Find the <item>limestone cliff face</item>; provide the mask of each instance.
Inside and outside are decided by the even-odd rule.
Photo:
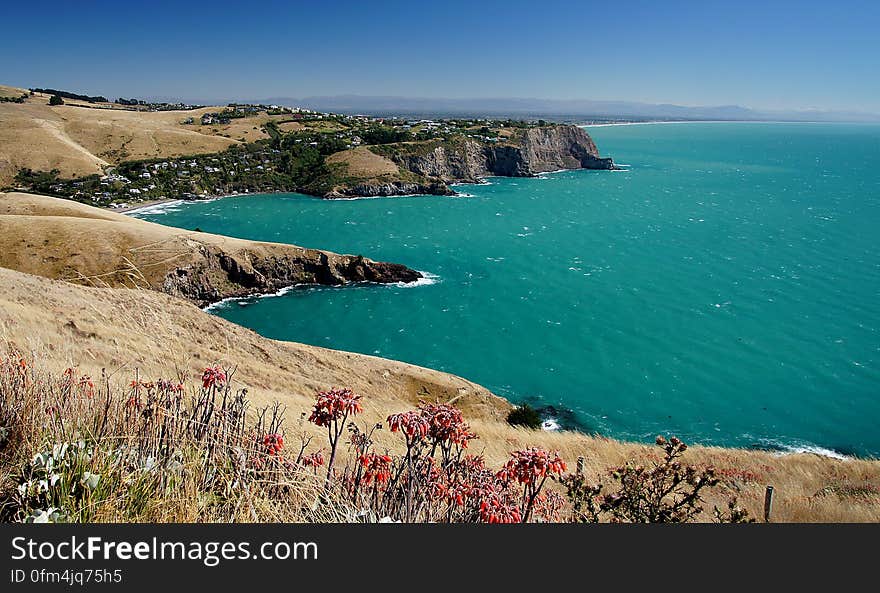
[[[453,194],[447,184],[458,182],[473,182],[488,176],[526,177],[545,172],[566,169],[614,169],[612,158],[602,158],[594,141],[581,127],[567,125],[558,125],[517,130],[511,138],[497,142],[481,141],[468,138],[447,142],[438,141],[414,145],[396,145],[393,151],[386,148],[384,152],[404,171],[417,175],[427,181],[421,184],[396,182],[380,184],[365,183],[336,190],[324,197],[382,196],[418,193],[439,194]]]
[[[455,145],[440,144],[424,154],[416,154],[401,152],[392,157],[401,167],[413,173],[432,179],[437,179],[444,183],[475,181],[481,177],[485,177],[494,174],[489,167],[490,158],[486,146],[474,140],[468,139]]]
[[[526,176],[544,172],[565,169],[613,169],[613,162],[611,158],[602,158],[595,143],[586,131],[578,126],[561,126],[530,128],[525,130],[517,143],[513,145],[503,145],[489,148],[490,169],[495,175],[510,176]]]

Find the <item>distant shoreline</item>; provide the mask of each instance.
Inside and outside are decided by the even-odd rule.
[[[767,120],[657,120],[653,121],[614,122],[610,123],[598,123],[592,124],[588,123],[574,124],[579,127],[586,128],[641,125],[680,124],[833,124],[856,124],[861,125],[865,122],[849,122],[803,121]]]
[[[206,202],[224,198],[241,196],[256,195],[275,193],[295,193],[293,192],[283,192],[274,191],[270,192],[236,193],[213,195],[207,195],[192,199],[173,198],[169,198],[138,203],[122,208],[115,208],[107,206],[101,208],[109,211],[124,214],[131,214],[135,212],[152,209],[161,206],[171,204],[191,202]]]
[[[148,208],[172,202],[183,201],[178,199],[163,199],[159,200],[144,202],[121,208],[115,208],[108,206],[103,208],[111,212],[124,213],[130,213],[134,211]]]

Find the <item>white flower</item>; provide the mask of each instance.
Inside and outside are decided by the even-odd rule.
[[[83,473],[83,476],[79,483],[90,490],[94,490],[97,486],[101,476],[97,474],[87,471]]]

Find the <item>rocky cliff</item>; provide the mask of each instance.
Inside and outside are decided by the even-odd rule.
[[[353,282],[393,283],[415,281],[423,275],[400,264],[377,262],[358,255],[343,255],[285,244],[250,241],[163,226],[62,199],[21,193],[0,193],[0,266],[32,274],[94,286],[146,288],[185,298],[200,306],[231,297],[270,293],[295,284],[341,285]]]
[[[391,160],[399,166],[402,174],[416,175],[423,183],[387,183],[363,182],[338,189],[327,197],[389,195],[411,193],[452,194],[447,184],[459,182],[473,182],[488,176],[528,177],[544,172],[566,169],[614,169],[613,159],[601,157],[595,143],[586,131],[579,127],[568,125],[557,125],[519,129],[508,137],[490,141],[462,137],[444,140],[371,147],[374,151]]]
[[[216,245],[202,244],[197,247],[198,257],[167,271],[159,287],[162,292],[182,297],[202,306],[227,298],[270,293],[298,284],[314,284],[336,286],[356,282],[393,283],[415,281],[422,277],[420,273],[399,264],[373,261],[362,256],[341,255],[317,250],[294,248],[290,246],[262,244],[258,247],[228,250]]]

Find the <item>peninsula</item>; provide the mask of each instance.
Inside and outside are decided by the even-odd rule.
[[[613,160],[602,157],[589,135],[579,127],[542,121],[467,119],[405,119],[333,114],[273,105],[233,104],[221,107],[142,105],[135,101],[99,102],[103,98],[64,92],[65,99],[39,91],[9,90],[14,99],[0,104],[0,186],[71,199],[95,206],[120,208],[169,199],[195,199],[221,195],[273,192],[299,192],[325,198],[342,198],[422,194],[455,195],[451,184],[476,181],[487,176],[526,177],[561,169],[613,169]]]

